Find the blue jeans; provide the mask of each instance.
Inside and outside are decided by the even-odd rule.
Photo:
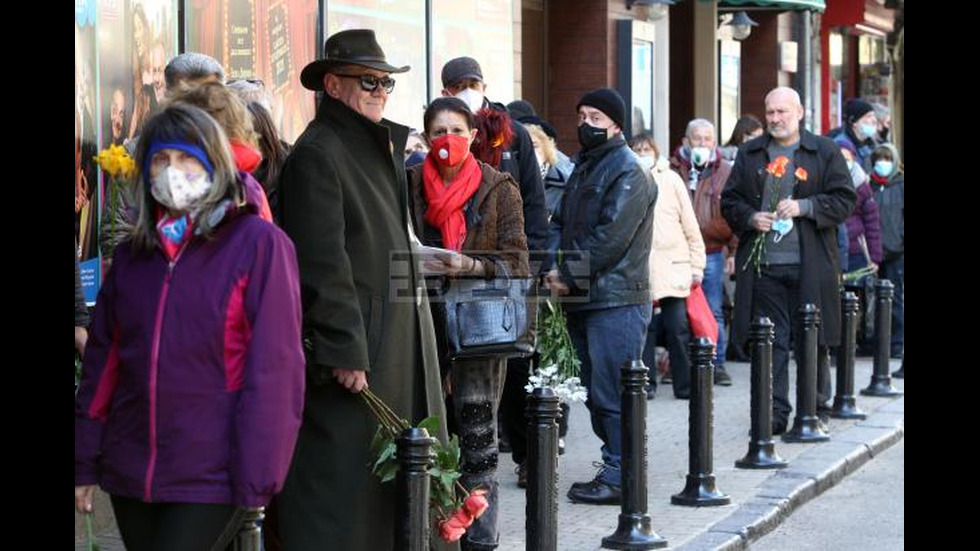
[[[702,284],[705,295],[719,329],[715,360],[715,366],[724,366],[727,344],[725,323],[723,309],[724,280],[725,276],[725,255],[721,252],[708,254],[706,257],[707,261]]]
[[[620,369],[624,363],[641,358],[652,313],[652,303],[648,302],[644,304],[630,305],[603,309],[568,312],[568,327],[570,335],[581,363],[581,379],[588,392],[587,406],[590,412],[593,430],[603,443],[601,450],[604,467],[599,477],[600,481],[615,487],[621,486],[621,394]]]

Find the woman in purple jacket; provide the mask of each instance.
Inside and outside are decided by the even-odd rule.
[[[237,173],[227,137],[212,118],[200,109],[177,102],[146,123],[136,156],[138,181],[143,181],[141,216],[131,239],[117,247],[114,262],[98,297],[75,408],[75,502],[78,512],[90,513],[96,484],[110,494],[122,538],[128,549],[221,549],[232,538],[246,508],[262,507],[281,489],[291,458],[301,418],[304,386],[300,296],[294,247],[283,232],[257,216],[255,206],[246,202],[242,173]]]

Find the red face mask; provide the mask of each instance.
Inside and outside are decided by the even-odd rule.
[[[469,152],[468,138],[464,136],[451,134],[447,134],[431,140],[431,148],[429,154],[438,163],[445,166],[455,166],[461,163],[467,156]]]

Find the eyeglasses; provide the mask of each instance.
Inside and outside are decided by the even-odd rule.
[[[380,87],[384,89],[386,93],[392,93],[396,83],[395,79],[388,76],[384,77],[377,77],[371,74],[353,75],[332,73],[336,76],[344,78],[355,78],[360,80],[360,85],[363,90],[369,92],[373,92]]]

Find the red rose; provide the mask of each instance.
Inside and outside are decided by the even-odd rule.
[[[488,509],[489,505],[486,495],[486,490],[481,489],[471,492],[464,502],[464,508],[474,519],[479,517]]]
[[[453,516],[448,520],[458,522],[459,525],[465,529],[469,527],[473,522],[474,518],[465,508],[461,507],[461,508],[454,511]]]
[[[441,522],[439,526],[439,534],[442,539],[447,542],[454,542],[459,540],[465,533],[467,528],[472,522],[472,518],[464,513],[464,515],[469,521],[464,526],[459,518],[459,513],[462,511],[457,511],[453,516]]]

